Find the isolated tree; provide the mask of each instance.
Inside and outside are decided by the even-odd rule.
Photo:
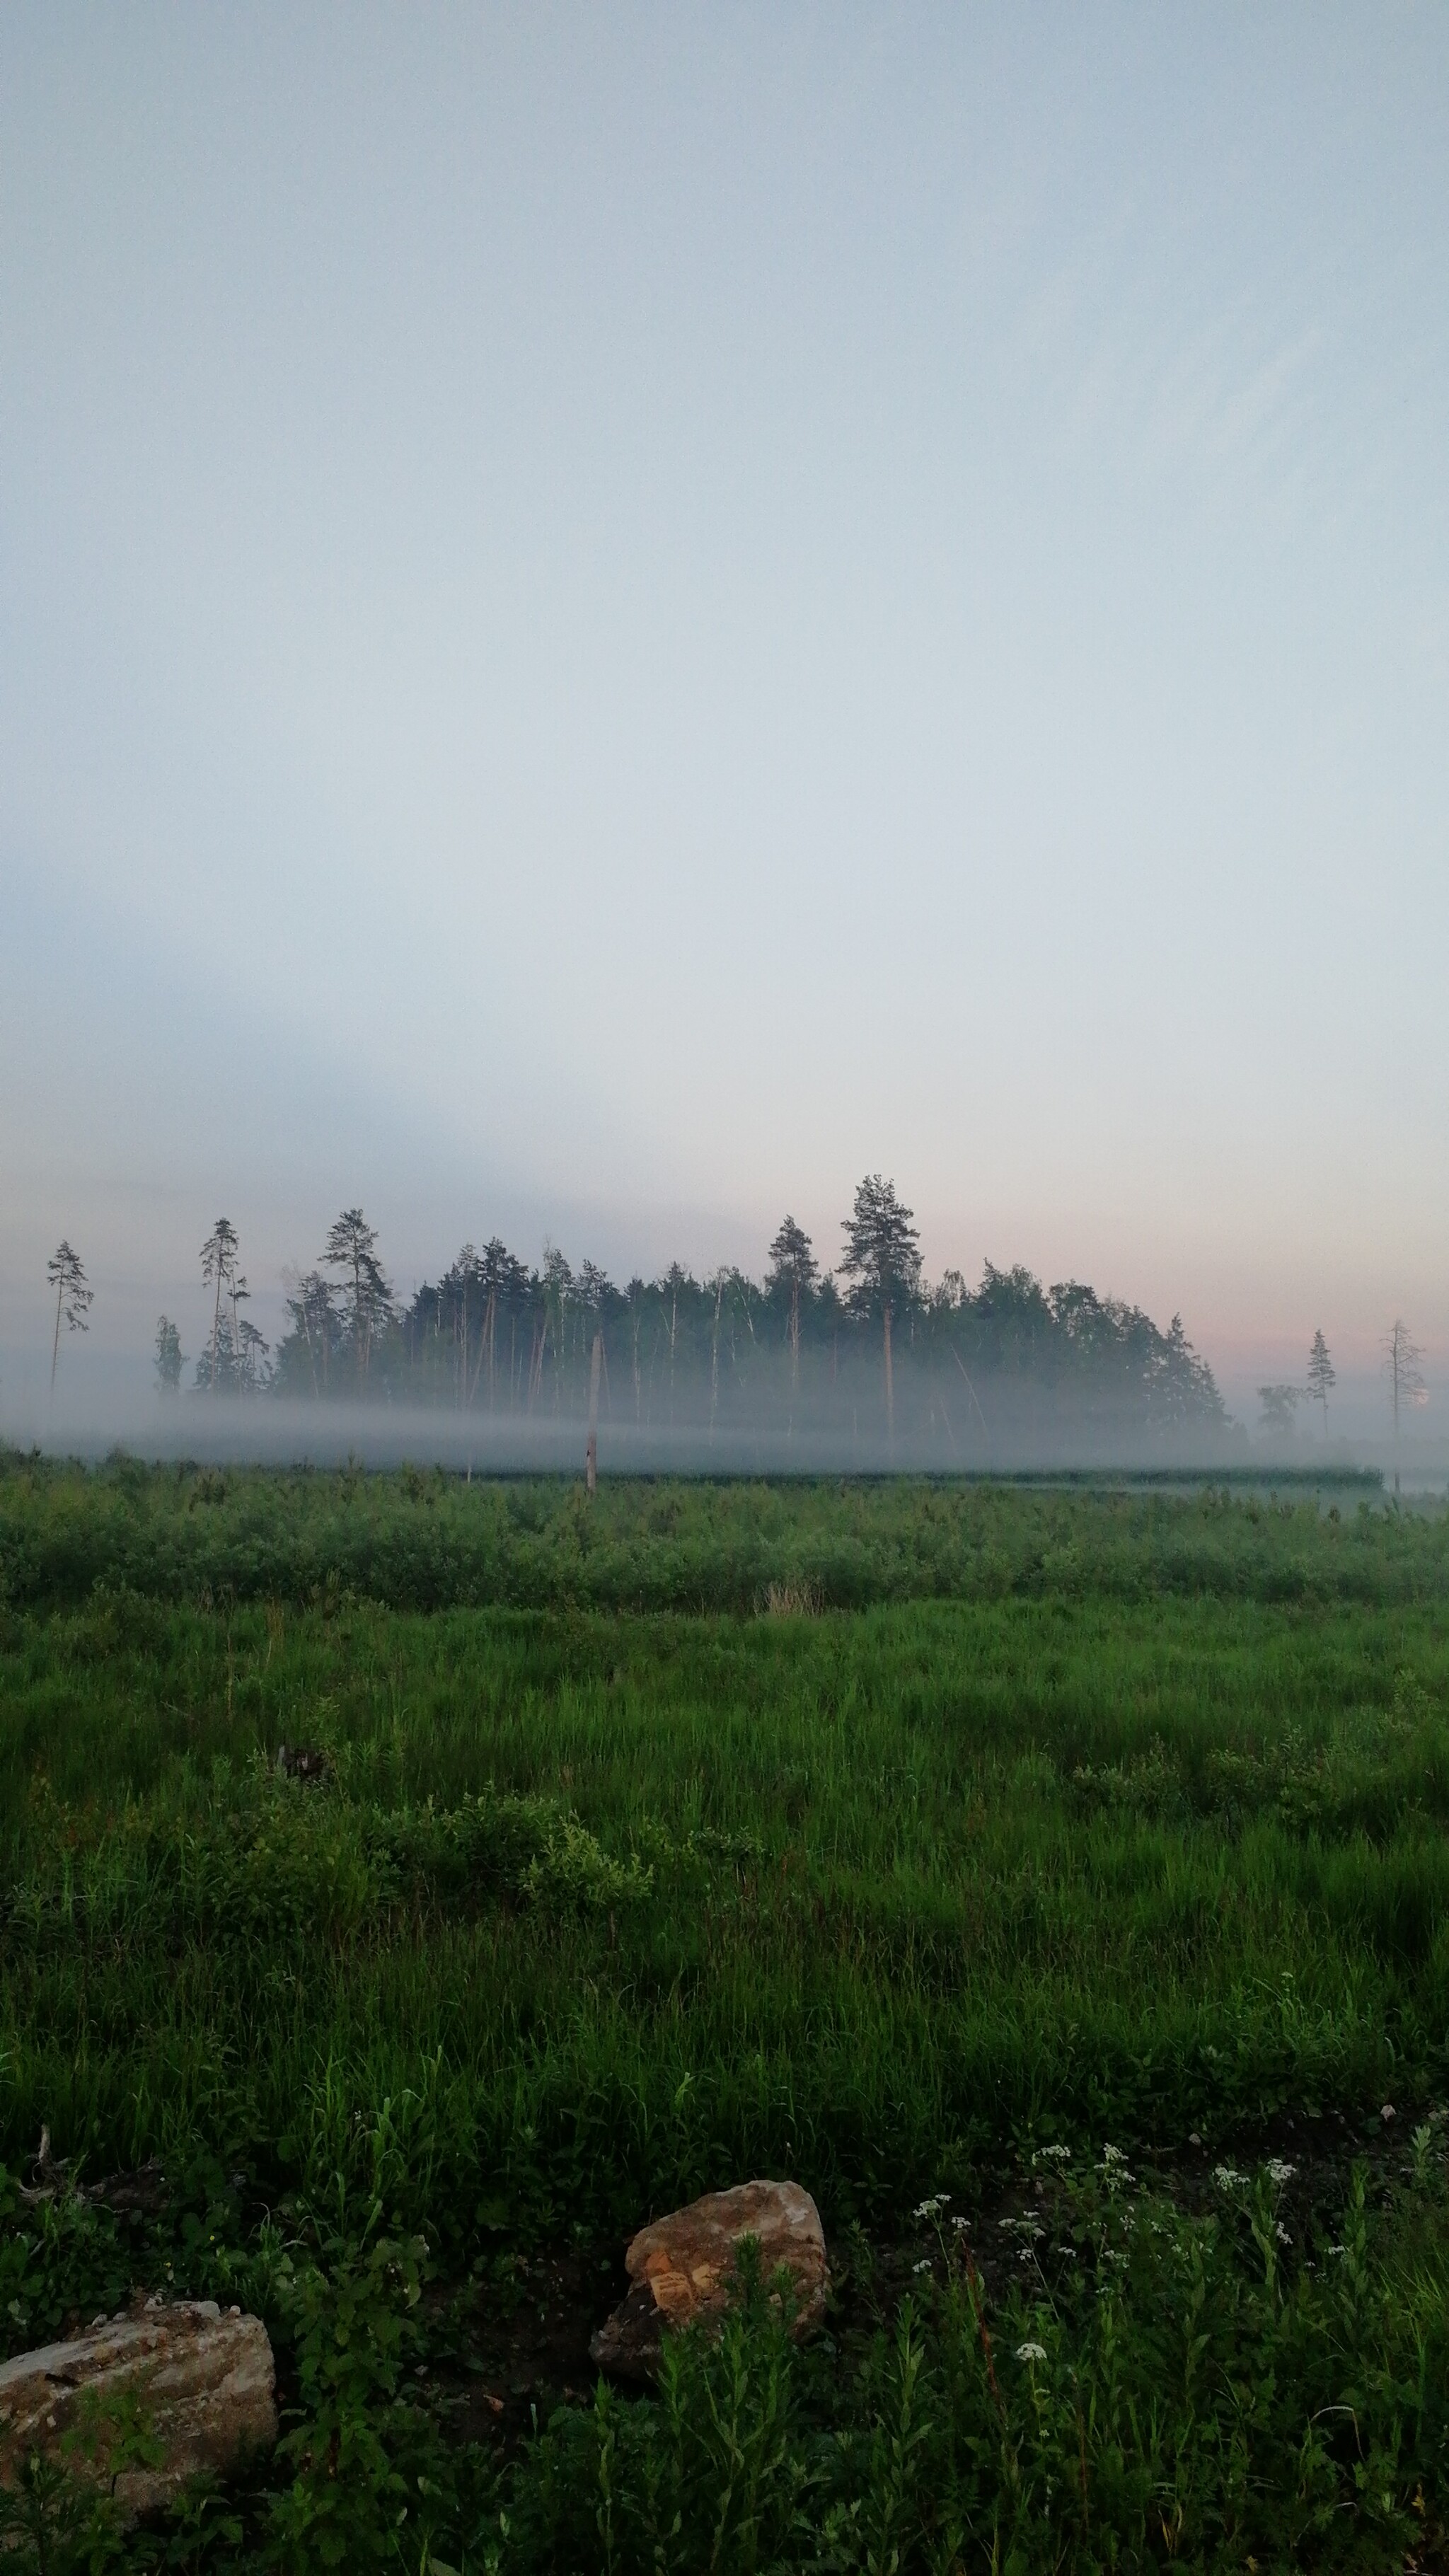
[[[63,1240],[47,1264],[47,1278],[56,1291],[57,1300],[52,1359],[51,1392],[53,1397],[58,1358],[59,1334],[63,1318],[69,1331],[88,1331],[87,1311],[94,1300],[81,1261],[67,1240]]]
[[[351,1274],[343,1288],[350,1301],[349,1325],[353,1343],[355,1368],[359,1379],[366,1376],[373,1343],[392,1315],[392,1292],[377,1256],[377,1236],[359,1207],[343,1210],[329,1232],[322,1260],[330,1267]]]
[[[1324,1435],[1327,1436],[1327,1415],[1329,1394],[1336,1382],[1336,1374],[1322,1329],[1318,1328],[1315,1332],[1307,1366],[1307,1393],[1310,1400],[1320,1402],[1323,1414]]]
[[[1294,1432],[1296,1407],[1304,1398],[1305,1390],[1288,1383],[1276,1383],[1258,1387],[1257,1392],[1262,1406],[1261,1427],[1268,1431],[1290,1435]]]
[[[222,1373],[219,1364],[223,1296],[230,1296],[235,1284],[238,1241],[236,1230],[224,1216],[218,1218],[201,1249],[203,1282],[215,1285],[214,1310],[210,1349],[209,1385],[213,1393],[219,1391]]]
[[[178,1394],[185,1357],[182,1351],[179,1328],[163,1314],[159,1317],[156,1329],[154,1355],[158,1389],[164,1395]]]
[[[793,1387],[798,1391],[801,1307],[803,1300],[815,1292],[819,1278],[819,1266],[814,1256],[811,1239],[788,1213],[769,1247],[770,1265],[765,1282],[765,1294],[786,1302]]]
[[[1426,1399],[1425,1382],[1417,1366],[1422,1354],[1409,1329],[1402,1319],[1396,1319],[1383,1339],[1384,1372],[1390,1379],[1395,1439],[1399,1436],[1401,1406],[1406,1407],[1422,1404]]]
[[[920,1280],[921,1260],[911,1211],[900,1203],[893,1183],[876,1174],[865,1177],[857,1187],[852,1215],[842,1223],[847,1245],[839,1266],[842,1276],[853,1282],[852,1301],[858,1312],[879,1316],[882,1321],[888,1438],[894,1439],[894,1405],[892,1354],[893,1311],[916,1293]]]

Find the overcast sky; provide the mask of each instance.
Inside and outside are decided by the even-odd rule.
[[[0,36],[0,1344],[44,1335],[44,1258],[64,1231],[91,1268],[97,1345],[146,1347],[158,1304],[202,1306],[196,1249],[218,1209],[237,1221],[261,1318],[286,1260],[311,1261],[338,1206],[360,1200],[403,1287],[495,1229],[534,1258],[546,1235],[617,1270],[762,1257],[787,1205],[832,1258],[855,1179],[879,1166],[917,1211],[929,1271],[1019,1260],[1173,1311],[1228,1377],[1293,1360],[1318,1322],[1350,1365],[1402,1311],[1443,1366],[1449,1350],[1449,470],[1449,10],[784,7],[75,10],[10,2]]]

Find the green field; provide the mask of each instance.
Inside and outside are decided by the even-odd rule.
[[[123,2539],[32,2498],[31,2548],[324,2566],[331,2550],[420,2566],[1401,2565],[1449,2516],[1449,2258],[1440,2103],[1449,2098],[1449,1521],[1354,1492],[1319,1500],[918,1484],[727,1486],[473,1484],[435,1477],[63,1469],[12,1457],[0,1473],[0,1776],[4,1783],[0,2310],[14,2351],[144,2281],[243,2295],[269,2314],[297,2409],[290,2450],[225,2517]],[[538,2384],[493,2441],[463,2440],[480,2354],[564,2255],[597,2323],[621,2239],[652,2212],[759,2171],[798,2176],[820,2201],[842,2291],[826,2341],[794,2354],[757,2300],[717,2351],[680,2350],[654,2402]],[[138,2218],[83,2187],[157,2158],[166,2182]],[[21,2201],[42,2124],[82,2189]],[[281,1744],[325,1756],[317,1783],[279,1775]]]

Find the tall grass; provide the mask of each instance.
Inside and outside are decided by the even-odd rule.
[[[435,1487],[431,1479],[180,1479],[119,1466],[98,1476],[19,1466],[0,1478],[0,2159],[20,2170],[43,2126],[82,2179],[159,2156],[197,2215],[171,2278],[252,2285],[298,2353],[384,2237],[458,2280],[501,2245],[620,2236],[650,2212],[757,2171],[796,2174],[817,2194],[834,2238],[898,2239],[925,2197],[976,2208],[989,2179],[1060,2143],[1100,2202],[1101,2142],[1170,2159],[1193,2136],[1241,2155],[1278,2112],[1412,2113],[1444,2093],[1449,2020],[1449,1732],[1442,1522],[1181,1500],[906,1489],[635,1489],[586,1514],[563,1489]],[[760,2528],[810,2492],[770,2564],[1094,2564],[1093,2516],[1123,2565],[1272,2545],[1331,2559],[1347,2493],[1367,2564],[1439,2507],[1445,2259],[1421,2195],[1410,2233],[1362,2263],[1380,2381],[1352,2397],[1348,2326],[1323,2287],[1254,2285],[1251,2219],[1209,2241],[1146,2209],[1126,2266],[1140,2348],[1211,2316],[1213,2465],[1184,2413],[1150,2431],[1153,2383],[1187,2363],[1113,2363],[1100,2310],[1056,2279],[996,2328],[1050,2352],[1052,2379],[990,2389],[972,2280],[947,2243],[911,2349],[886,2343],[850,2384],[775,2347],[760,2317],[720,2356],[684,2362],[691,2408],[736,2407],[760,2453]],[[555,2429],[508,2492],[440,2485],[468,2564],[535,2565],[708,2564],[645,2540],[666,2489],[683,2534],[720,2487],[667,2390],[662,2413],[602,2406]],[[0,2212],[1,2330],[13,2350],[104,2289],[112,2256],[57,2214],[50,2253],[14,2198]],[[1250,2502],[1324,2406],[1357,2404],[1378,2445],[1376,2522],[1347,2453],[1324,2433],[1294,2522]],[[289,2291],[243,2207],[292,2211],[317,2269]],[[366,2276],[384,2350],[410,2262],[390,2254]],[[304,2443],[286,2549],[311,2564]],[[1283,2404],[1232,2432],[1260,2372],[1276,2370]],[[1077,2444],[1080,2494],[1049,2548],[1050,2507]],[[278,1771],[282,1743],[326,1757],[312,1784]],[[316,2409],[343,2403],[317,2359]],[[378,2457],[411,2457],[396,2424]]]
[[[1295,1484],[1291,1499],[1212,1488],[1191,1499],[1149,1489],[1115,1493],[918,1479],[720,1484],[607,1479],[593,1503],[566,1479],[465,1482],[453,1474],[154,1468],[120,1457],[98,1472],[0,1451],[0,1602],[30,1606],[83,1600],[99,1581],[163,1600],[321,1602],[349,1591],[404,1609],[493,1606],[755,1611],[773,1586],[838,1607],[933,1597],[1149,1598],[1172,1592],[1279,1601],[1424,1602],[1442,1595],[1449,1564],[1449,1522],[1443,1513],[1388,1512],[1361,1490],[1325,1488],[1326,1508]]]

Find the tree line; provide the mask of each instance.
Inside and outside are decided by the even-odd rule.
[[[992,1418],[1028,1410],[1163,1430],[1223,1428],[1227,1418],[1212,1374],[1174,1317],[1164,1332],[1142,1310],[1071,1280],[1046,1288],[1028,1269],[987,1267],[974,1291],[954,1269],[933,1286],[925,1282],[915,1221],[891,1181],[872,1173],[859,1183],[832,1268],[792,1214],[781,1219],[760,1280],[729,1264],[701,1277],[676,1260],[656,1278],[617,1284],[592,1260],[575,1267],[551,1244],[536,1265],[521,1260],[499,1237],[463,1245],[446,1270],[404,1299],[389,1280],[375,1230],[359,1206],[340,1212],[312,1269],[285,1275],[287,1326],[273,1349],[245,1313],[249,1295],[234,1226],[219,1217],[201,1250],[210,1316],[193,1383],[200,1394],[434,1403],[478,1415],[582,1417],[593,1403],[615,1421],[698,1430],[742,1424],[936,1438],[968,1451]],[[155,1369],[163,1391],[179,1392],[187,1364],[174,1321],[159,1318]]]
[[[219,1216],[200,1250],[211,1313],[192,1381],[197,1394],[436,1403],[465,1413],[580,1416],[591,1404],[642,1427],[761,1423],[813,1429],[944,1433],[949,1441],[1027,1412],[1164,1431],[1225,1429],[1228,1419],[1212,1373],[1174,1316],[1164,1333],[1143,1310],[1072,1280],[1045,1287],[1026,1267],[986,1267],[975,1291],[951,1268],[935,1286],[925,1282],[914,1219],[891,1182],[874,1173],[859,1183],[833,1271],[791,1214],[780,1221],[761,1281],[728,1264],[701,1278],[680,1263],[620,1288],[591,1260],[576,1270],[553,1245],[531,1266],[495,1238],[463,1245],[445,1272],[404,1300],[389,1282],[374,1229],[359,1206],[341,1211],[312,1270],[285,1274],[287,1326],[274,1349],[245,1311],[250,1299],[235,1226]],[[1301,1402],[1321,1406],[1325,1436],[1336,1371],[1321,1327],[1314,1334],[1303,1382],[1260,1386],[1260,1429],[1290,1433]],[[55,1300],[50,1384],[54,1394],[62,1334],[88,1331],[93,1294],[78,1254],[64,1239],[46,1265]],[[1417,1341],[1397,1317],[1380,1345],[1396,1439],[1403,1414],[1428,1401]],[[160,1392],[179,1396],[188,1364],[178,1324],[164,1314],[157,1321],[153,1360]]]

